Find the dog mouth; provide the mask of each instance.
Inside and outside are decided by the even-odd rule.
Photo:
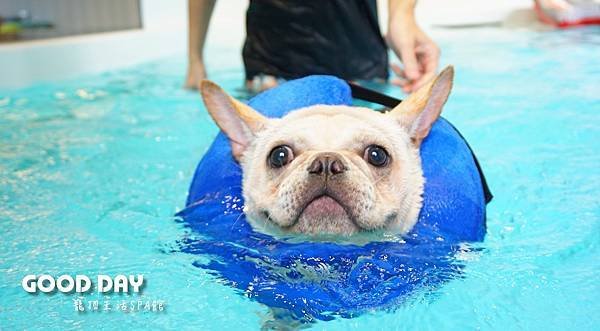
[[[287,229],[292,232],[316,235],[325,234],[344,234],[348,235],[362,231],[353,219],[346,205],[331,195],[324,194],[317,196],[311,200],[309,200],[299,213],[297,218]]]
[[[345,208],[342,204],[332,197],[324,194],[316,197],[307,203],[301,212],[298,218],[304,217],[315,218],[319,218],[328,216],[333,217],[348,217],[348,213],[347,213]]]

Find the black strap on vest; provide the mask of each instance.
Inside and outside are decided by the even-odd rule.
[[[354,98],[382,105],[389,108],[393,108],[403,101],[364,87],[349,81],[346,81],[351,89],[351,93]]]
[[[347,81],[347,82],[351,89],[352,96],[354,98],[382,105],[389,108],[393,108],[403,101],[402,100],[394,98],[351,82]],[[449,122],[448,122],[464,141],[470,151],[479,174],[486,204],[490,202],[493,198],[493,195],[490,190],[486,180],[479,162],[469,144],[458,130]]]

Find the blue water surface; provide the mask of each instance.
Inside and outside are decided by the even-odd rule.
[[[209,257],[178,252],[178,243],[191,233],[172,216],[184,207],[187,190],[195,166],[217,132],[195,92],[181,90],[185,61],[182,55],[135,67],[66,81],[43,83],[19,90],[0,90],[0,329],[79,329],[200,328],[210,330],[258,329],[269,318],[268,309],[194,264],[211,262]],[[457,263],[464,265],[461,276],[452,279],[440,288],[423,288],[393,310],[375,310],[353,318],[317,322],[313,328],[330,330],[367,329],[575,329],[592,330],[600,328],[600,222],[600,62],[600,28],[537,32],[488,28],[439,32],[437,38],[443,51],[442,63],[456,65],[456,83],[443,115],[457,126],[476,152],[496,197],[488,207],[488,234],[475,252],[456,255]],[[27,294],[20,286],[23,275],[30,274],[143,274],[148,281],[142,295],[85,295],[82,300],[110,301],[114,306],[123,301],[164,301],[165,311],[74,311],[75,294]],[[208,53],[210,76],[236,96],[243,77],[237,48],[213,48]],[[399,92],[389,87],[388,92],[400,96]]]

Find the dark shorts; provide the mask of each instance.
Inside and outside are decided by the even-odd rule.
[[[261,74],[273,75],[280,78],[291,79],[313,74],[327,74],[346,79],[388,79],[388,64],[387,47],[379,29],[376,2],[372,0],[251,0],[247,13],[247,35],[243,50],[246,78],[250,79]]]

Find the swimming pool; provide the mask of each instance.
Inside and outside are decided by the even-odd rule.
[[[25,89],[0,91],[0,230],[3,235],[0,252],[0,328],[5,329],[41,328],[62,329],[94,328],[199,327],[206,329],[259,329],[268,309],[246,298],[192,263],[202,257],[177,252],[177,242],[188,232],[172,215],[184,206],[188,186],[196,164],[218,130],[200,105],[198,94],[181,89],[185,62],[181,56],[122,70],[72,80],[39,84]],[[600,141],[599,28],[587,28],[563,31],[537,32],[522,30],[474,29],[443,32],[438,39],[443,50],[442,63],[456,65],[456,86],[444,113],[462,132],[478,155],[496,199],[488,206],[488,234],[479,254],[470,254],[463,275],[432,292],[422,291],[393,311],[374,311],[355,318],[316,323],[316,329],[571,329],[591,330],[599,328],[600,230]],[[142,296],[86,294],[84,300],[109,300],[115,305],[123,300],[164,301],[164,311],[74,311],[76,295],[24,293],[20,280],[28,274],[143,274],[148,282]],[[233,91],[240,85],[242,73],[236,49],[210,49],[211,78]]]

